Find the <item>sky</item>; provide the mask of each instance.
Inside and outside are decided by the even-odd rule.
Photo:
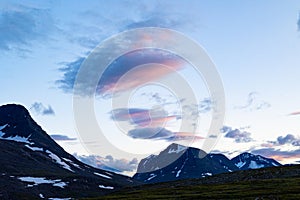
[[[283,2],[278,0],[228,1],[103,1],[33,1],[1,0],[0,5],[0,78],[1,104],[16,103],[24,105],[30,112],[33,118],[67,151],[88,163],[100,167],[104,164],[121,173],[133,174],[140,159],[159,152],[174,142],[202,148],[206,140],[214,140],[209,149],[213,152],[221,152],[230,158],[245,151],[277,159],[280,163],[294,163],[300,160],[300,95],[296,88],[300,83],[300,2],[295,0]],[[92,117],[84,115],[80,118],[86,126],[81,126],[76,117],[76,100],[74,90],[80,70],[92,62],[93,54],[110,39],[117,38],[125,32],[148,27],[163,28],[177,32],[200,46],[212,61],[224,88],[225,100],[225,117],[217,137],[208,134],[211,122],[214,118],[215,103],[204,77],[195,70],[193,64],[177,53],[160,49],[140,49],[120,55],[104,69],[103,60],[97,60],[96,67],[84,74],[82,85],[77,85],[80,89],[80,96],[88,102],[92,102]],[[90,95],[89,82],[100,70],[104,70],[100,79]],[[98,139],[99,130],[88,130],[93,117],[104,138]],[[186,87],[195,99],[184,96]],[[168,37],[161,37],[162,44],[168,45]],[[111,53],[115,50],[111,46],[104,51]],[[120,40],[122,45],[127,44],[125,40]],[[136,41],[145,41],[137,36]]]

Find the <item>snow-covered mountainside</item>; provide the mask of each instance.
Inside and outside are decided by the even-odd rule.
[[[53,140],[31,117],[28,112],[23,106],[11,104],[9,105],[0,106],[0,167],[0,199],[21,199],[24,197],[31,199],[50,198],[62,197],[66,198],[70,197],[75,198],[87,196],[100,195],[116,189],[135,184],[135,181],[128,177],[109,172],[91,167],[79,161],[74,157],[68,153]]]
[[[168,181],[191,178],[202,178],[216,174],[232,172],[240,170],[254,169],[258,168],[276,166],[280,166],[281,164],[272,159],[265,158],[261,156],[248,153],[244,153],[230,160],[222,154],[207,154],[203,151],[197,148],[187,147],[176,144],[172,144],[157,155],[152,155],[144,159],[139,163],[137,172],[133,178],[139,181],[142,181],[146,183],[151,183]]]
[[[251,154],[249,153],[243,153],[237,156],[232,159],[233,162],[240,170],[255,169],[269,167],[280,166],[281,164],[275,160],[273,159],[263,157],[263,156]]]

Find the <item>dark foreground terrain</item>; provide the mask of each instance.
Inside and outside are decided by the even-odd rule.
[[[300,199],[300,166],[283,166],[281,167],[277,167],[253,170],[235,172],[233,173],[222,174],[211,177],[200,179],[193,179],[177,181],[162,183],[152,184],[124,189],[98,198],[92,198],[95,199]]]

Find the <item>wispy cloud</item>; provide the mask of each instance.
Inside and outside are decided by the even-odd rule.
[[[287,114],[291,116],[296,115],[300,115],[300,111],[296,111],[294,112]]]
[[[253,141],[252,136],[251,138],[251,133],[249,132],[238,129],[232,129],[231,127],[225,126],[221,129],[221,132],[225,134],[224,137],[229,138],[235,139],[234,140],[235,142],[240,143],[247,143]]]
[[[30,110],[31,110],[40,115],[55,115],[55,113],[53,109],[50,105],[46,106],[45,106],[41,103],[40,102],[36,102],[32,104]]]
[[[271,105],[271,104],[259,98],[259,94],[256,92],[251,92],[248,94],[247,101],[244,105],[239,106],[235,106],[236,109],[247,110],[253,111],[266,109],[272,106]]]
[[[156,11],[147,13],[139,19],[138,20],[134,20],[124,28],[128,29],[146,27],[152,27],[171,28],[175,29],[179,28],[188,26],[187,25],[186,22],[186,18],[182,16],[181,17],[176,14],[171,14],[165,13],[160,10],[158,10]]]
[[[98,7],[90,8],[86,10],[82,10],[78,15],[79,17],[77,21],[69,24],[69,29],[65,31],[71,42],[76,42],[84,48],[87,49],[92,49],[104,39],[112,35],[125,30],[144,27],[152,27],[171,28],[180,31],[188,30],[190,31],[194,31],[199,28],[200,20],[194,20],[194,15],[190,12],[185,12],[184,9],[178,11],[178,7],[186,6],[189,11],[197,12],[197,2],[190,2],[186,4],[182,2],[154,1],[151,2],[147,1],[141,1],[137,2],[133,0],[129,0],[127,1],[112,1],[108,2],[104,5],[102,4]],[[108,9],[111,12],[107,12]],[[117,9],[122,8],[124,9]]]
[[[204,99],[200,101],[199,106],[199,111],[200,113],[204,113],[209,112],[213,109],[214,105],[213,100],[212,102],[211,98],[204,98]]]
[[[137,139],[159,140],[164,140],[170,142],[172,142],[181,140],[197,140],[204,139],[204,138],[194,133],[184,132],[173,132],[161,127],[157,127],[153,128],[137,128],[129,131],[128,134],[131,137]]]
[[[52,18],[49,10],[31,7],[19,6],[12,6],[8,9],[0,11],[0,50],[9,50],[28,51],[29,49],[28,47],[35,41],[42,39],[46,39],[52,31],[56,29],[54,21]]]
[[[299,11],[297,24],[298,28],[298,31],[300,31],[300,13]]]
[[[288,159],[298,159],[300,156],[300,149],[288,151],[272,148],[263,148],[259,149],[256,149],[251,151],[251,153],[256,154],[263,155],[263,156],[272,158],[276,160],[281,161]]]
[[[76,140],[76,138],[71,138],[66,135],[57,134],[54,134],[50,135],[51,138],[57,141],[69,141]]]
[[[58,69],[63,73],[63,77],[60,79],[56,81],[56,83],[60,89],[66,93],[70,93],[72,92],[76,77],[81,65],[85,59],[85,57],[80,57],[75,60],[76,61],[70,62],[65,62],[59,64],[62,66]]]
[[[165,111],[160,109],[149,109],[129,108],[130,109],[124,108],[120,108],[111,111],[111,119],[112,119],[116,121],[126,121],[133,125],[134,125],[142,127],[148,126],[146,127],[158,127],[162,126],[169,121],[173,120],[177,120],[180,116],[171,115],[167,115],[169,114]]]
[[[115,172],[120,173],[132,172],[136,170],[138,165],[138,160],[135,158],[131,159],[133,160],[121,159],[117,159],[109,155],[105,157],[98,156],[96,155],[92,155],[86,156],[82,155],[74,154],[75,157],[81,161],[87,164],[95,167],[98,168]]]

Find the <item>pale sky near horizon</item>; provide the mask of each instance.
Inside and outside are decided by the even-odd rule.
[[[300,160],[300,95],[297,91],[300,81],[300,1],[292,0],[283,2],[278,0],[230,1],[119,1],[32,1],[2,0],[0,4],[0,70],[0,104],[19,103],[30,109],[33,118],[51,135],[59,135],[56,139],[69,153],[89,154],[80,143],[79,137],[74,120],[72,102],[72,84],[82,60],[98,45],[104,40],[123,31],[144,27],[161,27],[179,31],[202,46],[215,64],[223,83],[226,99],[226,112],[224,126],[228,127],[214,148],[216,152],[220,151],[230,157],[244,151],[275,158],[284,164]],[[208,106],[201,116],[203,126],[201,131],[206,130],[209,123],[210,105],[208,99],[209,95],[201,78],[197,78],[193,72],[182,70],[182,75],[189,80],[193,89],[204,91],[199,96],[199,105]],[[153,88],[146,90],[148,94],[137,93],[139,101],[132,101],[132,108],[139,108],[142,110],[131,110],[138,118],[149,112],[148,108],[158,100]],[[96,100],[95,106],[98,110],[96,114],[98,120],[105,124],[106,129],[114,130],[114,121],[109,114],[112,108],[101,107],[101,100]],[[171,139],[183,135],[178,134],[166,139],[159,137],[149,143],[157,151],[176,140]],[[176,113],[169,112],[168,118],[172,124],[168,127],[171,135],[176,132],[176,122],[180,121]],[[158,89],[162,98],[167,102],[172,100],[169,93]],[[142,94],[151,103],[147,106],[142,106]],[[126,120],[119,109],[119,120]],[[116,135],[111,140],[117,140],[121,137]],[[110,154],[103,151],[102,158]],[[160,113],[156,113],[157,119],[161,119]],[[126,142],[117,144],[126,147]],[[199,143],[192,145],[201,148]],[[148,154],[153,151],[144,149]],[[124,159],[113,154],[118,159]],[[123,158],[130,160],[134,158]]]

